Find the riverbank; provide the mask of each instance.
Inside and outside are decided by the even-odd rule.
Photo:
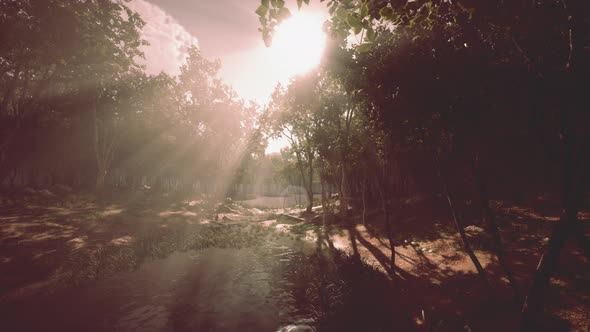
[[[207,328],[217,331],[254,331],[267,330],[290,331],[296,327],[298,331],[331,330],[337,327],[377,327],[389,330],[395,325],[392,319],[393,306],[387,305],[389,282],[379,271],[339,253],[317,247],[318,241],[306,239],[307,231],[318,233],[320,226],[297,219],[298,210],[269,210],[247,209],[228,201],[220,206],[197,200],[188,200],[168,206],[154,206],[137,210],[126,205],[101,207],[79,197],[75,205],[54,204],[14,206],[2,225],[2,245],[13,252],[3,251],[4,256],[13,253],[11,262],[17,263],[19,257],[31,257],[18,264],[2,266],[6,280],[10,281],[0,303],[4,324],[14,332],[43,329],[67,331],[74,330],[191,330]],[[39,251],[52,246],[51,252],[35,258]],[[35,275],[36,266],[44,266],[47,272]],[[362,308],[373,306],[380,309],[363,312]],[[30,282],[16,283],[19,276]],[[371,287],[362,287],[366,281]]]
[[[30,295],[39,292],[45,292],[65,284],[69,285],[95,279],[120,271],[132,270],[141,264],[145,259],[163,257],[174,251],[216,246],[223,247],[249,246],[256,242],[265,229],[253,223],[244,228],[223,220],[219,222],[214,221],[215,204],[210,202],[204,197],[180,201],[166,200],[159,197],[145,195],[128,198],[121,203],[101,205],[90,195],[72,194],[60,199],[37,195],[28,195],[17,200],[2,199],[0,225],[0,300]],[[263,214],[245,213],[239,219],[243,221],[255,221],[264,219]]]
[[[370,212],[364,226],[360,215],[353,214],[343,218],[327,218],[329,241],[325,238],[321,215],[302,216],[299,209],[282,209],[248,208],[230,201],[220,205],[201,197],[181,200],[146,195],[134,197],[118,204],[97,204],[91,196],[71,195],[59,201],[36,197],[14,202],[3,201],[3,214],[0,220],[0,272],[1,284],[0,303],[10,307],[19,302],[26,308],[42,299],[46,305],[55,304],[57,294],[87,292],[89,298],[98,301],[97,290],[121,278],[132,284],[134,279],[147,281],[137,292],[144,292],[152,277],[140,277],[162,269],[162,292],[167,294],[172,291],[174,261],[181,261],[185,269],[191,269],[189,257],[201,252],[217,252],[213,256],[226,259],[215,250],[227,248],[227,260],[238,262],[243,258],[254,259],[237,273],[247,281],[253,276],[247,266],[264,259],[259,271],[266,273],[265,282],[295,298],[299,312],[283,321],[272,311],[267,311],[274,327],[285,326],[300,319],[321,331],[377,329],[396,327],[400,330],[455,331],[467,328],[473,331],[517,330],[520,309],[493,252],[485,229],[477,225],[466,226],[466,232],[491,283],[491,291],[482,284],[473,265],[461,247],[456,231],[448,220],[436,220],[433,215],[445,215],[432,206],[414,206],[409,217],[395,223],[396,274],[392,273],[389,257],[391,253],[384,231],[383,219],[378,212]],[[496,215],[510,264],[521,292],[525,294],[556,217],[537,215],[533,210],[506,204],[497,206]],[[587,271],[588,261],[574,241],[568,245],[557,276],[553,280],[547,295],[550,299],[546,320],[547,331],[583,331],[589,321],[590,293]],[[226,266],[205,254],[208,263],[196,270],[218,270],[230,280],[233,263]],[[231,293],[235,283],[203,284],[204,289],[220,287]],[[199,283],[203,271],[183,279],[186,284]],[[289,287],[272,285],[275,279],[288,283]],[[196,302],[208,303],[209,299],[195,298]],[[284,267],[278,270],[272,270],[273,263]],[[256,303],[265,303],[265,294]],[[224,317],[212,316],[211,321]]]

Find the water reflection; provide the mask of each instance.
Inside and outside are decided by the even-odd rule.
[[[50,330],[71,331],[75,330],[96,331],[112,330],[125,331],[309,331],[305,300],[305,287],[297,279],[298,265],[304,262],[304,256],[299,250],[269,242],[262,246],[242,249],[222,249],[214,248],[197,251],[176,252],[164,259],[145,262],[137,271],[117,274],[89,285],[72,288],[63,293],[36,300],[32,303],[21,303],[10,307],[6,318],[11,331]]]

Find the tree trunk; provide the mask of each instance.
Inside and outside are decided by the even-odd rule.
[[[327,221],[327,217],[329,212],[329,204],[326,193],[325,186],[325,177],[320,173],[321,192],[322,210],[322,226],[324,230],[324,235],[329,246],[330,250],[334,250],[335,248],[333,243],[330,238],[329,229]]]
[[[472,162],[472,170],[480,200],[481,206],[481,214],[482,222],[487,225],[491,234],[494,250],[498,259],[498,261],[507,277],[507,278],[512,289],[516,300],[520,305],[522,302],[521,294],[516,283],[512,272],[507,263],[501,237],[492,211],[489,205],[489,199],[486,182],[479,165],[480,161],[476,155]]]
[[[396,264],[395,266],[396,256],[395,247],[391,226],[391,219],[389,210],[387,206],[387,204],[383,199],[382,202],[382,208],[384,213],[386,230],[391,251],[390,260],[391,268],[391,272],[392,276],[395,276],[396,270]]]
[[[365,227],[367,225],[366,220],[366,198],[367,184],[366,173],[364,179],[363,177],[362,190],[362,203],[363,207],[362,214],[362,222]]]
[[[341,160],[341,168],[340,191],[340,215],[342,218],[346,217],[346,216],[348,212],[348,204],[349,206],[348,197],[349,194],[348,191],[347,176],[344,161],[344,157],[342,157]]]
[[[586,171],[583,166],[588,162],[577,164],[574,149],[574,142],[567,142],[572,138],[562,135],[564,142],[564,152],[565,156],[563,172],[563,209],[559,224],[555,228],[551,236],[546,250],[539,261],[534,279],[528,295],[524,302],[522,310],[523,318],[521,330],[526,332],[540,330],[542,324],[539,319],[543,315],[545,289],[547,288],[550,278],[554,274],[562,250],[568,237],[578,228],[578,212],[583,200],[587,176]],[[580,177],[575,175],[580,173]]]
[[[559,223],[551,235],[548,246],[545,252],[542,256],[538,264],[534,280],[528,295],[525,301],[522,309],[523,315],[523,320],[522,331],[537,331],[542,327],[538,318],[542,316],[544,305],[544,300],[545,290],[551,277],[554,273],[562,250],[568,237],[575,228],[575,223],[577,220],[577,210],[574,216],[573,211],[564,213]]]
[[[377,187],[380,195],[382,212],[383,212],[386,232],[391,251],[390,261],[391,267],[391,273],[392,277],[395,276],[396,270],[395,263],[396,257],[395,246],[391,226],[391,220],[389,208],[388,203],[389,198],[384,187],[384,184],[380,183],[377,183]],[[386,179],[385,172],[386,167],[384,164],[383,169],[383,178]],[[378,181],[380,180],[376,179]]]
[[[97,193],[103,193],[105,185],[106,175],[107,177],[107,172],[108,171],[99,169],[97,173],[95,185],[95,188]]]
[[[435,165],[438,176],[442,183],[443,189],[443,194],[445,195],[451,214],[452,219],[456,227],[462,241],[463,246],[465,251],[469,256],[473,263],[480,277],[486,288],[490,289],[490,284],[487,277],[486,273],[482,266],[477,257],[474,253],[470,245],[461,221],[457,213],[454,203],[453,199],[448,189],[448,185],[445,177],[442,172],[440,163],[437,156],[435,156]]]
[[[308,204],[306,210],[307,214],[312,212],[313,202],[313,165],[310,161],[309,170],[308,168],[309,179],[307,187],[306,185],[306,190],[308,198]]]
[[[96,193],[102,196],[104,189],[107,175],[111,164],[113,160],[117,145],[117,138],[114,132],[110,133],[107,132],[106,128],[103,128],[101,136],[97,114],[97,105],[98,101],[95,101],[91,107],[91,111],[93,132],[93,145],[97,167],[95,186]]]

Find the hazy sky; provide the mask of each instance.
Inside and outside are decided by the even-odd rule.
[[[152,45],[145,50],[148,71],[152,73],[163,71],[172,74],[178,73],[178,68],[184,59],[188,46],[197,43],[205,56],[211,59],[219,58],[223,64],[219,75],[236,90],[244,99],[254,99],[261,103],[267,102],[270,94],[278,81],[285,82],[291,74],[288,68],[290,64],[281,62],[269,49],[265,48],[260,35],[258,17],[254,12],[261,0],[133,0],[130,6],[141,14],[147,24],[144,30],[144,36]],[[325,17],[326,9],[316,0],[312,8],[307,7],[304,11]],[[296,0],[287,0],[287,5],[292,11],[296,11]]]

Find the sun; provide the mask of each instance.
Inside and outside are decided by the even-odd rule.
[[[326,43],[326,36],[323,30],[323,21],[322,16],[298,11],[278,26],[275,31],[271,48],[272,56],[275,66],[279,66],[288,76],[292,76],[305,73],[319,65]]]

